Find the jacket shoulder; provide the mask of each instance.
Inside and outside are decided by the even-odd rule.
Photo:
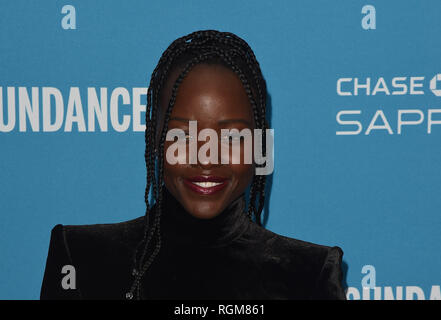
[[[58,225],[54,228],[62,229],[65,234],[66,239],[72,247],[78,244],[86,244],[93,247],[100,246],[106,247],[116,245],[129,245],[135,242],[137,242],[144,229],[144,217],[143,216],[127,221],[116,223],[99,224],[79,225]]]
[[[298,256],[303,256],[306,258],[322,258],[318,260],[321,260],[325,259],[329,252],[336,250],[342,254],[344,253],[341,248],[337,246],[331,246],[314,243],[290,237],[282,235],[252,223],[246,234],[247,240],[256,239],[255,241],[259,244],[272,250],[275,254],[286,255],[294,254]]]
[[[52,229],[49,249],[40,297],[46,299],[119,298],[123,297],[123,291],[130,281],[134,251],[144,229],[144,216],[124,222],[105,224],[81,225],[57,225]],[[64,277],[63,270],[68,265],[75,273],[73,278],[75,282],[71,288],[66,289],[61,286]]]
[[[255,224],[248,229],[247,236],[250,239],[257,239],[256,244],[256,252],[260,252],[259,256],[262,260],[264,266],[268,266],[267,272],[278,273],[282,274],[287,280],[287,284],[294,288],[303,288],[301,292],[296,291],[295,297],[303,297],[307,296],[316,299],[345,299],[344,290],[342,286],[343,275],[342,270],[342,262],[343,250],[338,246],[331,246],[314,243],[278,234]],[[258,245],[262,249],[257,249]]]

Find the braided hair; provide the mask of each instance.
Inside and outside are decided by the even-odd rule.
[[[244,40],[232,33],[213,30],[205,30],[195,32],[177,39],[165,50],[151,76],[147,94],[145,142],[145,160],[147,171],[145,195],[146,210],[144,222],[144,231],[142,240],[138,244],[134,257],[134,267],[133,272],[134,280],[130,289],[126,294],[127,299],[141,299],[141,279],[159,253],[161,246],[160,221],[163,202],[163,195],[162,191],[164,168],[164,143],[167,132],[169,119],[177,97],[177,90],[185,77],[195,65],[202,63],[223,65],[234,71],[241,81],[251,103],[256,129],[262,129],[262,151],[264,156],[266,152],[265,133],[267,127],[266,114],[266,85],[258,62],[251,48]],[[262,225],[261,216],[265,199],[265,175],[254,175],[250,187],[247,213],[250,220],[254,220],[258,225]],[[164,85],[174,70],[181,71],[174,84],[169,101],[166,107],[163,124],[158,124],[160,105],[160,99]],[[149,199],[150,192],[155,202],[154,206],[150,204]]]

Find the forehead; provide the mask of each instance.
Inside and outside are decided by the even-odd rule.
[[[219,120],[232,119],[242,119],[252,122],[253,118],[251,103],[239,77],[230,69],[221,65],[198,64],[187,75],[179,87],[177,97],[172,112],[171,116],[185,118],[202,122],[215,122]],[[175,71],[166,84],[163,107],[168,103],[171,93],[171,89],[175,80],[179,73]]]

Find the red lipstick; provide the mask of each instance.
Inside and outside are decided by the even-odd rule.
[[[214,176],[195,176],[193,177],[184,179],[185,185],[195,192],[204,195],[210,195],[220,191],[227,185],[227,179],[222,177]]]

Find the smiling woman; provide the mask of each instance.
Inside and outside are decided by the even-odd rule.
[[[247,95],[241,82],[234,72],[227,68],[216,64],[211,65],[202,63],[193,67],[180,86],[178,95],[169,120],[168,127],[188,130],[188,125],[181,121],[175,120],[186,118],[190,120],[197,121],[198,129],[212,129],[217,132],[228,127],[240,129],[248,127],[255,128],[252,109]],[[165,161],[164,168],[165,172],[164,179],[165,185],[170,192],[183,206],[191,214],[200,218],[211,218],[216,216],[243,193],[253,177],[254,169],[253,164],[220,165],[209,161],[200,161],[196,164],[172,165]],[[201,182],[214,183],[217,185],[207,187],[200,185]],[[172,74],[168,81],[171,84],[175,83],[175,79]],[[164,95],[171,95],[167,89],[172,85],[166,85]],[[169,146],[170,142],[165,142],[165,149]]]
[[[145,194],[146,214],[138,219],[120,223],[83,226],[57,226],[53,229],[41,294],[41,299],[220,299],[346,299],[342,286],[341,260],[343,252],[339,247],[328,247],[290,238],[273,233],[262,226],[261,215],[265,200],[265,175],[256,174],[256,168],[266,166],[261,162],[232,161],[234,157],[244,158],[244,139],[238,139],[240,155],[228,154],[231,161],[214,161],[211,154],[204,160],[198,159],[171,163],[165,160],[167,151],[174,142],[166,138],[169,131],[180,129],[186,135],[184,148],[191,154],[191,148],[210,153],[199,140],[191,142],[190,121],[197,121],[199,134],[209,129],[217,133],[234,129],[238,131],[260,129],[264,137],[260,140],[263,157],[270,152],[265,135],[268,126],[266,118],[266,85],[254,53],[245,41],[231,33],[207,30],[196,32],[175,40],[162,55],[152,75],[147,97],[146,128],[145,132],[147,177]],[[75,285],[61,286],[63,275],[61,271],[65,265],[73,266],[76,272]],[[150,204],[150,193],[154,200]],[[223,143],[222,139],[213,143]]]

